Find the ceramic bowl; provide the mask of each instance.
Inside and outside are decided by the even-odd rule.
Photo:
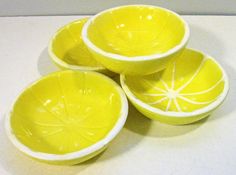
[[[179,125],[192,123],[204,118],[213,112],[223,101],[225,99],[229,89],[229,84],[227,76],[224,70],[217,62],[217,61],[208,55],[192,49],[186,49],[179,57],[172,61],[166,69],[160,72],[144,76],[133,76],[121,75],[120,79],[123,88],[126,94],[135,107],[142,113],[149,118],[158,120],[165,123]]]
[[[47,163],[56,164],[66,164],[70,165],[79,163],[88,159],[96,155],[105,149],[113,138],[117,135],[122,128],[126,120],[128,107],[126,97],[122,90],[114,81],[102,74],[94,72],[71,71],[67,70],[50,74],[40,79],[25,89],[16,100],[9,114],[6,119],[6,128],[7,134],[14,145],[22,152],[31,157]]]
[[[108,69],[117,73],[133,75],[139,75],[150,74],[164,69],[170,60],[180,54],[186,45],[189,37],[189,28],[186,22],[177,14],[169,10],[155,6],[143,5],[127,5],[106,10],[92,17],[87,21],[82,30],[82,38],[85,44],[96,60]]]
[[[83,41],[81,38],[81,32],[83,25],[84,27],[85,22],[87,22],[88,18],[82,18],[67,24],[61,28],[55,33],[50,41],[48,48],[48,52],[50,57],[55,64],[60,68],[63,69],[76,70],[95,71],[103,73],[107,73],[108,70],[107,70],[99,63],[95,60],[88,50]]]

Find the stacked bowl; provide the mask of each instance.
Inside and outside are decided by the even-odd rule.
[[[11,110],[6,120],[6,127],[8,135],[13,144],[24,153],[41,161],[57,164],[76,164],[86,160],[103,151],[122,128],[128,114],[128,104],[126,95],[130,101],[141,113],[150,118],[162,122],[175,125],[189,124],[200,120],[208,116],[222,103],[226,96],[229,88],[228,78],[222,67],[209,55],[186,47],[190,34],[188,24],[177,14],[169,10],[155,6],[143,5],[128,5],[105,10],[90,18],[80,19],[70,23],[58,30],[52,38],[48,48],[50,57],[55,64],[64,70],[47,75],[26,88],[13,105]],[[121,87],[110,78],[116,76],[120,73],[120,83]]]

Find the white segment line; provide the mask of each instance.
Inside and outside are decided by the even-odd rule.
[[[182,110],[178,103],[177,99],[175,97],[174,99],[174,103],[178,111],[178,112],[182,112]]]
[[[59,150],[62,151],[64,150],[64,146],[62,145],[60,145]]]
[[[61,132],[65,129],[61,128],[60,129],[50,132],[45,133],[43,136],[47,136],[45,137],[49,136],[56,135],[56,134]]]
[[[79,147],[80,144],[79,144],[77,140],[74,140],[74,144],[73,142],[74,146],[75,147],[77,147],[75,148]]]
[[[80,132],[82,130],[74,130],[75,133],[77,133],[77,135],[83,138],[88,141],[93,143],[94,142],[96,141],[91,138],[88,138],[88,137],[84,135]]]
[[[166,97],[164,97],[154,102],[148,103],[149,104],[156,104],[160,103],[165,100],[169,98]]]
[[[146,83],[154,89],[161,92],[166,93],[167,91],[158,87],[153,86],[153,84],[148,81],[144,79],[143,81]]]
[[[87,114],[83,114],[83,118],[78,120],[75,121],[77,122],[81,122],[87,120],[89,117],[88,112]]]
[[[57,77],[59,88],[60,91],[62,96],[60,97],[62,100],[63,101],[65,114],[66,114],[68,119],[69,115],[66,101],[66,97],[63,89],[61,80],[60,75],[59,73]]]
[[[109,127],[109,125],[106,125],[94,127],[85,126],[77,125],[79,128],[86,129],[104,129]]]
[[[197,75],[201,69],[205,62],[206,58],[203,58],[203,59],[200,64],[199,66],[191,78],[182,86],[178,89],[177,88],[177,92],[179,92],[184,89],[184,88],[190,84]]]
[[[162,89],[158,87],[154,87],[152,88],[161,92],[166,93],[167,91]]]
[[[169,88],[166,82],[161,78],[160,79],[160,80],[168,92]]]
[[[62,124],[54,124],[46,123],[38,122],[34,121],[33,123],[40,126],[47,127],[61,127],[65,125]]]
[[[86,140],[93,143],[94,142],[96,141],[92,139],[87,137],[87,136],[84,135],[79,132],[77,132],[77,134]]]
[[[170,16],[170,14],[166,12],[166,16],[165,23],[162,25],[162,29],[159,34],[158,34],[156,38],[159,39],[161,35],[166,29],[167,23],[168,25],[168,20]],[[164,43],[163,45],[165,45]]]
[[[142,95],[154,97],[161,96],[165,96],[165,94],[155,94],[149,93],[151,94],[145,93],[141,93]]]
[[[201,102],[195,101],[188,98],[181,96],[179,96],[177,97],[192,104],[200,105],[203,104],[208,104],[216,100],[214,99],[209,101]]]
[[[71,146],[70,141],[71,143],[71,135],[68,135],[67,138],[66,147],[67,145],[67,150],[70,150]]]
[[[173,99],[169,99],[168,103],[166,107],[166,112],[169,110],[172,100]]]
[[[57,119],[62,123],[64,123],[64,122],[59,116],[55,114],[50,110],[47,108],[48,107],[44,105],[42,100],[39,98],[37,97],[39,96],[36,96],[31,87],[30,90],[30,91],[32,95],[33,95],[35,99],[42,107],[43,108],[49,113]]]
[[[214,85],[207,89],[202,91],[191,93],[181,93],[182,96],[186,96],[197,95],[203,94],[209,92],[219,85],[222,81],[224,78],[223,77],[218,81],[217,81]]]
[[[74,36],[70,30],[68,25],[66,28],[66,30],[76,45],[77,42],[78,44],[78,39],[75,37]]]
[[[174,89],[175,83],[175,78],[176,66],[176,62],[173,63],[172,76],[171,85],[171,89]]]
[[[26,135],[27,137],[31,137],[33,135],[31,131],[27,128],[25,128],[21,123],[21,128]]]

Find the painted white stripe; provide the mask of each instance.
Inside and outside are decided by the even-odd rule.
[[[174,103],[178,111],[178,112],[182,112],[182,110],[179,104],[178,103],[177,99],[175,97],[174,99]]]
[[[170,106],[172,101],[172,99],[169,99],[166,109],[166,111],[169,111]]]
[[[42,100],[36,95],[32,89],[31,87],[30,89],[29,89],[32,95],[35,99],[41,106],[43,108],[50,114],[54,117],[59,121],[62,123],[64,123],[64,122],[59,116],[55,114],[50,110],[47,108],[48,107],[44,105]]]
[[[69,115],[69,114],[67,106],[66,98],[63,88],[60,76],[60,75],[59,73],[57,77],[60,93],[61,91],[61,96],[62,102],[63,100],[65,114],[68,119]]]
[[[26,135],[28,137],[32,137],[33,134],[32,133],[28,128],[25,128],[21,123],[21,128]]]
[[[200,64],[199,66],[191,78],[182,86],[178,89],[177,88],[177,92],[179,92],[184,89],[184,88],[190,84],[200,71],[205,62],[206,58],[203,58],[203,59]]]
[[[168,92],[169,88],[166,82],[161,78],[160,79],[160,80]]]
[[[74,36],[69,28],[71,27],[67,26],[66,29],[66,30],[74,42],[75,44],[79,42],[77,38],[75,37]]]
[[[142,93],[142,95],[154,97],[161,96],[165,96],[167,94],[162,93],[164,94],[156,94],[146,93]]]
[[[38,122],[34,121],[33,123],[40,126],[45,127],[61,127],[65,125],[62,124],[54,124],[46,123]]]
[[[216,100],[214,99],[209,101],[201,102],[195,101],[188,98],[181,96],[179,96],[177,97],[192,104],[200,105],[203,104],[208,104]]]
[[[67,142],[65,142],[66,144],[67,150],[70,150],[71,145],[70,141],[71,143],[71,135],[69,135],[65,138],[67,138]]]
[[[169,98],[166,97],[164,97],[154,102],[148,103],[149,104],[156,104],[160,103],[165,100]]]
[[[60,129],[50,132],[43,133],[44,138],[45,137],[55,135],[63,131],[65,129],[61,128]]]
[[[176,66],[176,62],[173,63],[172,76],[171,85],[171,89],[174,89],[175,83],[175,78]]]
[[[154,86],[153,84],[148,81],[144,79],[143,81],[146,83],[152,88],[156,90],[161,92],[166,93],[167,91],[158,87]]]
[[[202,91],[191,93],[181,93],[182,96],[186,96],[197,95],[203,94],[209,92],[219,85],[222,81],[224,78],[223,77],[218,81],[217,81],[214,85],[207,89]]]

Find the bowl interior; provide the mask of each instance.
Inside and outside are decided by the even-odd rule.
[[[63,154],[81,150],[81,149],[86,148],[106,137],[106,136],[115,125],[121,114],[122,103],[121,96],[113,82],[101,75],[89,72],[80,72],[64,71],[62,72],[54,73],[38,81],[28,88],[20,95],[15,103],[11,113],[10,123],[12,131],[18,140],[33,151],[55,154]]]
[[[56,56],[56,58],[61,60],[67,64],[71,65],[84,66],[90,66],[92,67],[101,66],[96,60],[95,61],[85,45],[81,37],[81,31],[83,26],[85,22],[87,22],[88,18],[84,18],[79,20],[78,20],[68,24],[59,30],[54,36],[51,42],[51,49],[52,53]]]
[[[92,42],[95,45],[99,48],[107,52],[112,53],[118,54],[130,57],[135,56],[140,56],[156,54],[161,54],[173,48],[179,44],[182,40],[185,34],[185,26],[182,20],[178,16],[171,12],[161,8],[149,6],[126,6],[106,11],[97,16],[91,23],[88,28],[88,37]]]
[[[124,82],[125,84],[134,96],[143,102],[156,108],[167,112],[171,111],[178,112],[190,112],[206,107],[212,103],[217,100],[222,93],[224,89],[225,85],[225,76],[221,69],[214,59],[206,56],[199,52],[190,49],[186,49],[181,56],[172,61],[172,63],[163,71],[153,74],[145,76],[126,76]]]

